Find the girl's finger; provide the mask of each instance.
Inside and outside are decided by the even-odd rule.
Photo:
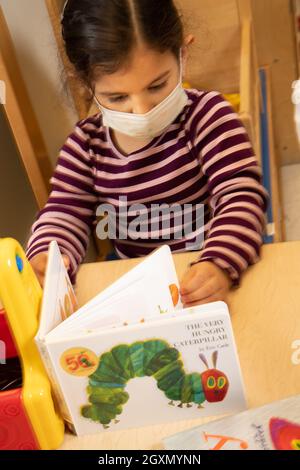
[[[65,267],[68,268],[70,267],[70,260],[68,256],[67,255],[63,255],[63,259]]]
[[[219,289],[221,290],[210,296],[204,299],[189,303],[185,304],[184,303],[184,308],[188,308],[199,305],[203,305],[209,303],[220,301],[222,301],[226,302],[227,300],[227,295],[226,297],[227,291],[223,289]]]
[[[183,295],[188,294],[190,291],[190,284],[192,280],[192,279],[195,275],[195,271],[194,271],[191,269],[189,269],[184,275],[181,281],[180,282],[180,294]]]
[[[201,285],[207,281],[210,276],[210,274],[205,265],[201,265],[201,267],[199,263],[196,268],[191,267],[182,280],[180,284],[180,291],[181,295],[186,295],[191,293],[197,289]]]
[[[45,277],[46,276],[37,274],[37,278],[42,288],[44,287],[44,281]]]
[[[43,253],[39,254],[35,257],[29,261],[34,270],[39,272],[43,272],[46,268],[48,256],[46,253]]]
[[[194,302],[200,300],[202,300],[215,294],[220,288],[219,286],[216,286],[216,282],[215,278],[209,278],[208,280],[201,285],[197,284],[197,288],[194,291],[182,296],[181,297],[183,303],[189,303]]]

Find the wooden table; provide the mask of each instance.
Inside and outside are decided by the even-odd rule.
[[[262,260],[250,268],[244,276],[241,287],[231,292],[229,298],[229,305],[249,406],[254,407],[300,393],[300,366],[292,363],[292,343],[300,338],[300,242],[290,242],[264,246],[262,250]],[[78,437],[67,434],[61,449],[163,449],[161,438],[208,421],[203,419],[181,422],[143,428],[103,433],[91,436]],[[88,264],[81,266],[78,276],[78,289],[77,293],[80,306],[86,302],[138,263],[140,259],[123,260]],[[180,280],[189,262],[197,258],[197,252],[174,255],[177,272]]]

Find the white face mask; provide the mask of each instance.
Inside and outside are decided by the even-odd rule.
[[[103,119],[103,125],[111,128],[124,134],[135,138],[139,140],[144,140],[156,137],[160,135],[165,131],[181,112],[188,102],[188,98],[186,93],[182,87],[182,57],[180,53],[180,80],[178,84],[172,92],[165,99],[146,114],[138,114],[121,112],[110,110],[102,106],[98,101],[96,97],[94,97],[97,104],[102,113]]]

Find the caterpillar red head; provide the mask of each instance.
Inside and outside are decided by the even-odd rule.
[[[206,358],[203,354],[199,354],[200,358],[205,365],[207,370],[201,374],[203,390],[205,397],[208,402],[217,402],[222,401],[225,397],[228,391],[229,383],[227,376],[222,372],[216,369],[217,358],[219,353],[215,350],[212,354],[212,359],[213,367],[214,368],[210,369]]]

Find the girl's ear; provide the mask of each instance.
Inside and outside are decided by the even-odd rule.
[[[184,43],[184,45],[186,48],[195,42],[195,36],[191,34],[190,34],[185,38]]]
[[[188,49],[190,45],[194,43],[195,39],[195,36],[191,34],[185,38],[183,47],[182,48],[182,56],[183,72],[183,76],[185,75],[186,71],[187,62],[188,56]]]

